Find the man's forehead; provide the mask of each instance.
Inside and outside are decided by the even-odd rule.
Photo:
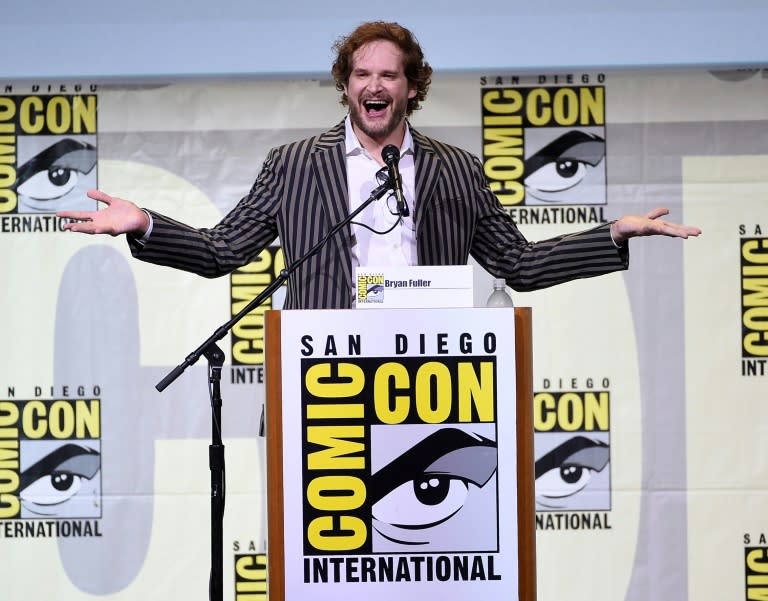
[[[359,47],[352,55],[352,63],[353,67],[374,61],[378,63],[385,62],[389,62],[393,68],[403,68],[404,62],[404,58],[402,50],[395,44],[388,40],[374,40]]]

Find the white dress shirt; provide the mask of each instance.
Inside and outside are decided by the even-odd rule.
[[[394,195],[390,192],[370,205],[356,217],[352,225],[353,242],[352,253],[353,270],[358,266],[417,265],[417,250],[413,217],[415,210],[415,174],[413,140],[407,124],[400,152],[399,170],[401,175],[404,196],[409,208],[409,216],[400,218],[396,213]],[[379,184],[376,180],[376,174],[382,166],[363,148],[353,130],[349,116],[345,122],[346,130],[346,162],[350,212],[358,208]],[[386,234],[376,234],[357,223],[363,223],[379,232],[391,231]],[[396,225],[401,218],[402,223]]]

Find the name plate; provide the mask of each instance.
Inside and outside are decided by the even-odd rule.
[[[462,308],[473,307],[473,268],[469,265],[462,266],[408,266],[358,267],[356,271],[356,307],[361,309],[390,308]]]

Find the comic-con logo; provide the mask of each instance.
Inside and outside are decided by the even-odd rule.
[[[0,400],[0,519],[89,518],[101,518],[101,482],[100,399],[84,399],[36,400]]]
[[[366,274],[364,275],[358,275],[356,281],[357,299],[357,303],[383,303],[384,299],[385,282],[383,274]]]
[[[537,528],[542,529],[607,529],[607,514],[593,513],[611,510],[610,452],[610,390],[583,390],[554,391],[546,390],[534,393],[534,408],[535,496],[537,515]]]
[[[391,553],[498,552],[498,537],[495,357],[399,357],[395,358],[302,359],[303,445],[303,490],[304,555]]]
[[[605,205],[606,199],[605,87],[585,85],[581,86],[499,87],[482,87],[481,92],[483,147],[483,170],[492,190],[505,207],[537,205],[547,207],[567,205]]]
[[[0,214],[49,214],[61,210],[94,210],[96,202],[86,197],[86,190],[97,187],[97,96],[91,95],[22,95],[0,96]]]
[[[264,601],[268,600],[267,589],[267,557],[265,553],[235,553],[234,558],[234,567],[235,601]]]
[[[753,536],[749,534],[744,534],[744,552],[743,557],[745,576],[745,599],[748,601],[759,601],[768,599],[768,547],[766,547],[766,535],[760,532],[759,536]]]
[[[251,311],[233,326],[231,334],[232,383],[262,383],[265,348],[265,312],[271,309],[281,309],[285,295],[285,287],[283,286],[270,297],[267,297],[262,304]],[[270,246],[262,251],[256,260],[234,271],[230,276],[230,300],[231,316],[233,317],[246,307],[250,302],[274,283],[280,273],[286,267],[282,248],[278,246]]]
[[[741,351],[743,376],[766,376],[766,362],[768,358],[768,238],[750,237],[741,237],[740,242],[741,315]],[[759,226],[749,230],[743,224],[740,228],[741,234],[762,232]]]

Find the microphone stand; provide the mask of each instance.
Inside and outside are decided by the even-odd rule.
[[[194,364],[204,355],[209,362],[209,392],[212,410],[212,434],[209,449],[209,466],[211,473],[211,568],[209,583],[209,601],[223,601],[223,520],[225,501],[225,458],[221,435],[221,413],[222,401],[220,393],[220,379],[224,358],[224,352],[216,345],[239,320],[259,306],[277,290],[295,270],[315,254],[337,233],[348,224],[371,203],[380,198],[393,186],[389,178],[372,191],[368,199],[361,204],[358,208],[334,226],[324,238],[290,266],[282,270],[271,284],[228,321],[215,330],[215,332],[158,383],[155,387],[160,393],[180,376],[187,368]]]

